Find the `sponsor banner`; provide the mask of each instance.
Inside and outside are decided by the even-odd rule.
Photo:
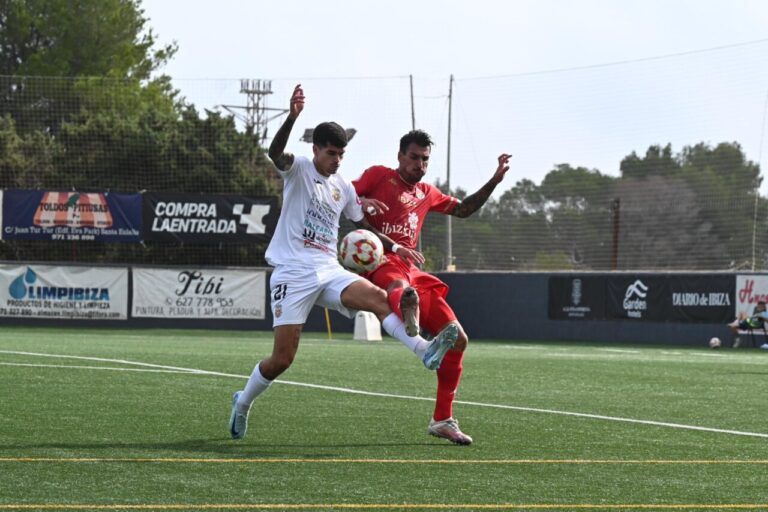
[[[555,276],[549,278],[548,287],[549,318],[557,320],[601,320],[605,318],[605,296],[606,278],[593,276]]]
[[[133,317],[220,319],[264,319],[266,299],[266,272],[262,270],[198,269],[152,269],[134,268],[133,273]]]
[[[735,303],[735,309],[733,317],[738,318],[752,316],[755,307],[759,301],[764,301],[768,302],[768,276],[760,275],[737,275],[736,280]]]
[[[144,240],[149,241],[172,243],[207,244],[268,242],[274,232],[279,214],[276,197],[256,197],[236,195],[208,195],[173,193],[156,193],[146,192],[144,196],[143,208]]]
[[[659,321],[668,321],[671,316],[671,305],[669,300],[664,300],[668,297],[669,291],[667,277],[658,277],[646,275],[627,275],[620,277],[607,277],[606,296],[606,318],[611,319],[629,319]]]
[[[734,309],[733,276],[683,275],[670,274],[666,276],[634,275],[608,277],[606,313],[608,318],[619,318],[667,322],[726,323],[733,319]]]
[[[708,323],[727,323],[733,320],[734,312],[734,276],[670,275],[668,279],[669,293],[668,299],[671,303],[671,316],[668,320],[675,321]]]
[[[0,265],[0,317],[24,317],[103,320],[127,320],[128,300],[128,268],[50,266],[40,265]]]
[[[141,195],[135,194],[65,192],[33,190],[6,190],[3,197],[2,212],[3,239],[100,241],[111,242],[139,242],[141,238]]]

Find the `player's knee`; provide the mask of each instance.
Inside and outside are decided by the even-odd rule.
[[[292,365],[295,355],[296,354],[280,354],[272,358],[272,369],[278,376],[284,372]]]
[[[391,282],[388,286],[387,290],[390,292],[397,289],[402,288],[404,288],[408,286],[408,282],[404,280],[398,279],[396,279]]]
[[[280,376],[287,368],[281,367],[280,363],[274,358],[271,357],[266,359],[262,360],[259,366],[260,372],[263,377],[269,380],[273,380]]]
[[[465,351],[468,345],[468,338],[465,332],[460,328],[457,339],[453,347],[453,349],[461,352]]]
[[[377,287],[371,292],[371,311],[381,320],[391,313],[391,308],[390,308],[386,291]]]
[[[272,381],[286,371],[292,364],[295,357],[295,353],[287,352],[275,352],[269,357],[263,360],[260,364],[260,370],[263,376]]]

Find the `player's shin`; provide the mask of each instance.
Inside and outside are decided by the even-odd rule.
[[[400,310],[400,304],[401,298],[405,288],[400,287],[394,288],[388,291],[387,295],[387,299],[389,304],[392,311],[398,315],[402,320],[402,313]]]
[[[452,406],[458,388],[462,373],[463,365],[462,366],[464,351],[449,350],[446,354],[439,369],[437,371],[437,377],[438,383],[435,407],[433,419],[439,421],[452,417]]]
[[[406,332],[405,323],[394,313],[390,313],[382,322],[382,326],[387,333],[400,341],[421,359],[423,358],[429,344],[425,339],[420,336],[408,336]]]
[[[247,413],[253,401],[271,385],[272,381],[264,377],[260,371],[259,364],[257,364],[254,369],[244,389],[238,398],[237,403],[237,408],[240,412]]]

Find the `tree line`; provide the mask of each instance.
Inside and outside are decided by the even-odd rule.
[[[233,117],[213,111],[200,112],[171,86],[171,78],[158,72],[177,52],[175,43],[159,47],[138,0],[0,0],[0,188],[34,189],[201,192],[259,195],[279,195],[281,183],[267,158],[258,134],[239,131]],[[421,245],[431,269],[438,270],[451,263],[461,270],[625,270],[678,269],[723,270],[766,266],[765,201],[757,192],[762,179],[758,165],[747,158],[738,142],[698,143],[674,152],[671,146],[652,145],[642,156],[632,152],[621,161],[619,177],[564,163],[554,166],[539,185],[525,178],[489,201],[475,216],[453,222],[453,263],[446,260],[446,222],[440,215],[426,221]],[[127,244],[10,241],[0,244],[0,260],[189,264],[264,265],[262,246],[197,247],[135,246]],[[444,191],[463,198],[467,192],[436,183]]]
[[[748,160],[738,142],[724,142],[713,146],[704,142],[689,146],[674,154],[671,144],[650,146],[642,157],[633,151],[620,162],[620,176],[609,176],[597,170],[563,164],[556,165],[538,185],[530,180],[521,180],[497,199],[492,198],[478,215],[453,223],[453,237],[462,249],[454,252],[456,268],[478,270],[741,270],[767,267],[766,202],[758,193],[762,179],[758,164]],[[445,221],[433,219],[426,224],[424,238],[433,241],[445,240]],[[432,264],[437,268],[447,263],[440,260],[444,245],[437,244],[439,250],[432,253]],[[460,197],[467,193],[455,191]]]

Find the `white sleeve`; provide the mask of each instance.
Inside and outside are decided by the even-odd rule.
[[[281,178],[286,179],[298,173],[297,169],[298,170],[301,166],[300,159],[306,159],[306,157],[294,156],[293,162],[291,166],[288,170],[282,170],[276,166],[274,166]]]
[[[354,187],[351,183],[344,181],[347,189],[348,199],[344,209],[344,216],[353,222],[358,222],[363,219],[364,215],[361,202]]]

